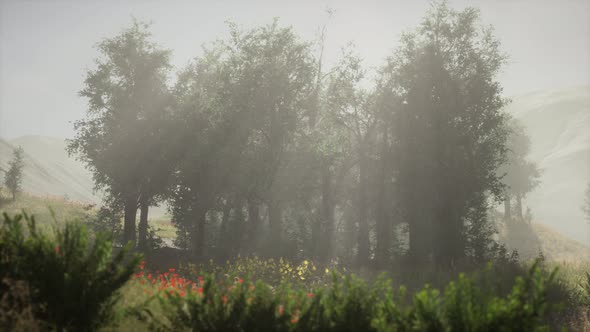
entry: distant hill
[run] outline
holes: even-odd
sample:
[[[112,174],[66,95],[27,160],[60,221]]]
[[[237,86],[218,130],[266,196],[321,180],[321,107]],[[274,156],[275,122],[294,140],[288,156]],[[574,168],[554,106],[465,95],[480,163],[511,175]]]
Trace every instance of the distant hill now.
[[[97,203],[101,200],[98,195],[93,193],[93,183],[91,175],[80,162],[68,156],[65,150],[66,144],[63,139],[57,138],[34,136],[25,136],[12,140],[0,140],[0,169],[6,169],[8,161],[12,159],[13,148],[20,145],[25,150],[25,164],[23,180],[23,190],[33,194],[65,197],[69,199],[89,203]]]
[[[580,242],[590,245],[590,225],[586,222],[581,209],[585,187],[590,181],[590,86],[586,86],[554,91],[538,91],[515,97],[507,110],[524,124],[531,139],[532,144],[531,159],[537,163],[542,170],[541,185],[530,194],[525,203],[530,207],[534,216],[533,220],[539,223],[548,225],[562,233]]]

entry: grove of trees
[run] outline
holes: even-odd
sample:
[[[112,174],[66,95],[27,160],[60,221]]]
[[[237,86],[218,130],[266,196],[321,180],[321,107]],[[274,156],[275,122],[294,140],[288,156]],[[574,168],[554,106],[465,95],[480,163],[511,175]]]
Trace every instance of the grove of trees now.
[[[477,10],[470,8],[457,12],[443,3],[434,5],[417,28],[403,35],[398,49],[385,60],[375,75],[370,75],[352,46],[344,49],[339,62],[327,70],[322,62],[323,41],[316,43],[302,40],[292,28],[283,27],[277,22],[243,31],[231,23],[229,37],[210,44],[189,65],[172,78],[169,52],[153,42],[147,25],[135,22],[132,27],[98,45],[100,55],[93,70],[89,71],[80,95],[88,100],[87,117],[74,124],[78,134],[69,143],[69,151],[84,161],[93,174],[96,188],[107,192],[106,205],[124,215],[124,241],[133,241],[145,249],[149,208],[166,201],[177,230],[176,246],[188,250],[195,259],[253,254],[266,256],[311,257],[324,262],[337,256],[360,265],[374,264],[385,265],[396,259],[410,259],[412,263],[431,262],[444,267],[462,260],[484,261],[495,255],[494,227],[486,212],[498,202],[516,200],[517,204],[534,187],[536,171],[516,152],[514,163],[507,166],[510,132],[516,132],[503,109],[506,103],[497,75],[506,61],[491,28],[481,27]],[[505,181],[506,167],[519,167],[532,174],[529,182]],[[529,149],[525,141],[520,149]]]

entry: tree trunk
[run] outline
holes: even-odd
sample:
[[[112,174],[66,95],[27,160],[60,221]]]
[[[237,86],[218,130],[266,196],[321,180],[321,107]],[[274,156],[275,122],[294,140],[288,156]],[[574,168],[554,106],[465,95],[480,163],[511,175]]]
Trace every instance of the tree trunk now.
[[[138,247],[141,251],[145,251],[149,249],[148,246],[148,220],[149,204],[147,199],[142,198],[140,204],[140,219],[138,227]]]
[[[271,199],[268,205],[268,211],[270,231],[270,237],[271,235],[270,244],[270,248],[275,255],[280,256],[280,250],[282,235],[282,207],[279,201],[275,199]]]
[[[504,217],[505,221],[510,221],[512,217],[511,214],[511,207],[510,196],[507,194],[505,194],[504,197]]]
[[[361,144],[359,151],[359,188],[358,197],[359,201],[358,212],[358,222],[359,226],[358,233],[358,243],[357,264],[360,266],[365,265],[369,259],[370,251],[369,229],[367,217],[368,208],[367,205],[367,183],[366,164],[367,162],[364,148],[364,144]]]
[[[194,224],[191,230],[191,253],[194,259],[198,260],[204,256],[204,252],[205,244],[204,242],[205,238],[205,228],[207,208],[199,207],[194,212]]]
[[[328,261],[332,253],[334,227],[334,204],[332,192],[332,175],[328,164],[322,166],[321,184],[322,192],[322,210],[321,219],[323,226],[322,238],[317,240],[321,243],[319,255],[320,259],[324,261]]]
[[[241,199],[236,199],[233,209],[235,213],[234,223],[230,226],[231,228],[230,232],[232,235],[232,242],[229,246],[231,254],[235,255],[241,251],[244,238],[243,234],[244,232],[245,215],[244,214],[244,201]]]
[[[133,246],[137,245],[136,244],[136,225],[137,203],[137,197],[131,196],[125,200],[124,205],[124,236],[123,240],[124,244],[131,242],[133,242]]]
[[[384,120],[383,129],[383,135],[381,143],[381,159],[378,177],[378,182],[379,186],[378,190],[377,215],[376,254],[375,259],[379,265],[384,266],[388,261],[390,257],[391,235],[392,231],[391,222],[388,218],[387,209],[387,194],[386,185],[388,182],[386,179],[388,142],[388,129],[387,124]]]
[[[436,249],[435,251],[436,265],[444,269],[450,268],[462,258],[464,246],[462,235],[462,223],[460,219],[456,218],[451,203],[447,201],[438,207],[437,219],[435,221],[436,228]]]
[[[225,259],[229,256],[230,252],[230,247],[232,244],[233,240],[231,235],[232,231],[229,224],[231,209],[231,205],[229,201],[226,201],[223,208],[222,217],[220,228],[219,242],[220,242],[223,259]]]
[[[419,215],[417,211],[413,211],[414,207],[410,207],[410,211],[408,216],[409,240],[409,258],[410,262],[418,266],[428,261],[429,250],[427,234],[428,230],[426,228],[426,220],[424,215]]]
[[[521,221],[523,221],[524,220],[522,210],[522,196],[519,194],[517,194],[516,197],[516,208],[517,218]]]
[[[251,252],[256,252],[258,249],[258,236],[260,221],[260,217],[259,204],[253,200],[248,200],[248,234],[247,238],[249,247]]]

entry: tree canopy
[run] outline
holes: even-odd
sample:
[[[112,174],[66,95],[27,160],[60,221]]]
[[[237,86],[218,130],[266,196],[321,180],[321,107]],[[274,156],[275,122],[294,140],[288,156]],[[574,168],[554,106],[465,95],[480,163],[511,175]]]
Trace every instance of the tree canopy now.
[[[494,227],[487,213],[508,191],[500,169],[511,157],[511,129],[497,75],[506,60],[491,29],[480,25],[478,10],[470,8],[457,12],[443,3],[434,5],[417,28],[403,35],[399,47],[372,76],[352,45],[344,48],[339,61],[327,70],[322,58],[324,32],[317,43],[305,41],[292,29],[275,22],[246,30],[230,23],[228,37],[206,45],[203,52],[169,81],[170,53],[151,41],[147,26],[137,22],[119,35],[100,42],[97,68],[89,72],[81,95],[89,101],[88,117],[76,123],[77,135],[69,144],[70,152],[79,155],[93,173],[97,188],[106,190],[114,206],[122,206],[125,216],[125,241],[134,240],[136,211],[140,208],[140,244],[147,228],[147,208],[165,200],[177,230],[176,246],[191,252],[195,259],[226,257],[241,254],[317,258],[324,261],[338,256],[357,265],[387,264],[400,257],[447,266],[462,260],[485,260],[495,254]],[[510,187],[521,197],[531,190],[534,184]]]

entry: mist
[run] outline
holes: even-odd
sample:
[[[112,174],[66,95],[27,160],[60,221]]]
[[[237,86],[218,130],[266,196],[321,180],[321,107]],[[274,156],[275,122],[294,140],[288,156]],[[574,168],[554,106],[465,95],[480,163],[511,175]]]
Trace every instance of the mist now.
[[[59,261],[69,233],[80,238],[75,256],[84,258],[87,242],[120,255],[134,254],[134,259],[113,258],[122,280],[139,279],[169,269],[175,284],[210,273],[212,283],[231,277],[236,288],[252,277],[274,286],[289,283],[308,291],[306,303],[324,289],[338,290],[338,280],[326,281],[331,270],[347,278],[353,273],[372,283],[380,272],[396,278],[418,298],[424,283],[448,290],[445,296],[454,297],[452,279],[471,272],[475,287],[487,288],[475,275],[490,263],[503,278],[500,296],[507,294],[516,276],[554,281],[547,266],[562,266],[570,273],[556,295],[580,310],[551,322],[540,319],[534,324],[563,322],[573,329],[584,326],[585,300],[573,290],[584,279],[584,266],[590,259],[590,3],[586,1],[526,1],[388,1],[218,2],[147,1],[84,3],[72,2],[2,1],[0,12],[0,211],[6,213],[0,244],[23,268],[6,270],[5,277],[47,287],[16,272],[36,266],[31,259],[19,257],[13,249],[36,245],[15,242],[21,221],[33,228],[28,215],[35,215],[42,228],[57,223],[69,231],[40,239],[32,228],[27,235]],[[34,317],[58,326],[101,326],[99,317],[77,322],[37,313],[35,295],[32,302]],[[373,310],[364,314],[372,327],[402,329],[401,320],[388,321]],[[313,329],[298,313],[314,311],[312,305],[295,309],[290,324],[272,329]],[[196,311],[191,324],[169,317],[171,330],[191,325],[194,330],[224,330],[194,326],[204,318]],[[487,296],[473,300],[482,308],[492,308]],[[134,320],[156,324],[137,309]],[[229,325],[241,329],[248,324],[226,318]],[[337,327],[339,317],[327,315],[325,321]],[[513,328],[530,324],[523,321],[506,323]],[[441,324],[454,324],[451,318],[441,318]],[[203,290],[194,286],[198,302]],[[515,282],[512,292],[523,292]]]

